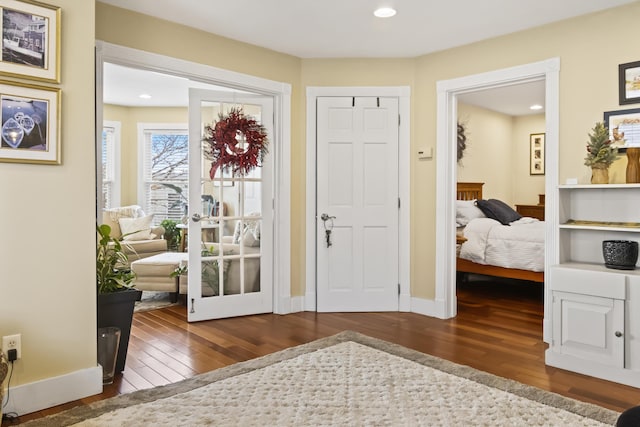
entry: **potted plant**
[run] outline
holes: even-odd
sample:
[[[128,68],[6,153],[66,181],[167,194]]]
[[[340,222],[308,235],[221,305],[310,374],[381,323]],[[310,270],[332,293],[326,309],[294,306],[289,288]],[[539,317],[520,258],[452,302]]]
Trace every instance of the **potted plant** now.
[[[167,242],[168,249],[171,251],[178,251],[179,246],[181,238],[180,235],[180,231],[177,227],[177,221],[169,219],[166,219],[161,222],[161,225],[164,229],[164,238]]]
[[[140,299],[142,292],[133,288],[133,282],[135,275],[128,266],[128,256],[123,250],[121,242],[111,236],[111,229],[109,225],[104,224],[97,227],[96,266],[97,300],[97,327],[101,328],[113,326],[118,327],[121,332],[116,364],[116,372],[120,372],[124,369],[135,302]]]
[[[608,169],[617,157],[617,148],[612,146],[609,136],[609,129],[601,122],[597,122],[589,135],[589,141],[586,146],[587,152],[584,165],[591,167],[592,171],[591,183],[596,184],[606,184],[609,182]]]

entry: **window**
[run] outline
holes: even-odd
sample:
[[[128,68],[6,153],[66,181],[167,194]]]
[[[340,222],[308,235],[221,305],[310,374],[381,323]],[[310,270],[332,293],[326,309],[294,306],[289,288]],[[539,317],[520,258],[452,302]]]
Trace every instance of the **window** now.
[[[101,207],[106,209],[120,206],[120,138],[121,126],[120,122],[116,122],[104,121],[103,126],[101,151],[102,171],[102,202]]]
[[[139,123],[140,168],[139,199],[146,214],[154,214],[153,225],[160,224],[165,218],[180,221],[186,208],[188,197],[188,132],[186,124],[176,124],[172,125]]]

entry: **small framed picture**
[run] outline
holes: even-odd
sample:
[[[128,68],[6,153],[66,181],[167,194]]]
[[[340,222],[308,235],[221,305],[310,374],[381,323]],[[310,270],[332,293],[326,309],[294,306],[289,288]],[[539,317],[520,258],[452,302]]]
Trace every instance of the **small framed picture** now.
[[[635,109],[630,109],[604,112],[604,125],[608,128],[612,145],[617,148],[620,153],[626,152],[626,148],[633,147],[640,147],[640,108]]]
[[[628,63],[619,65],[619,104],[622,105],[640,103],[640,61]]]
[[[1,119],[0,162],[48,164],[61,164],[60,121],[60,89],[44,87],[5,81],[0,81],[0,103]]]
[[[530,175],[545,175],[545,133],[539,133],[537,134],[530,134]]]
[[[1,27],[2,37],[2,54],[0,60],[0,74],[15,77],[28,78],[43,81],[59,83],[60,43],[60,8],[29,0],[0,0],[0,11],[2,15]]]

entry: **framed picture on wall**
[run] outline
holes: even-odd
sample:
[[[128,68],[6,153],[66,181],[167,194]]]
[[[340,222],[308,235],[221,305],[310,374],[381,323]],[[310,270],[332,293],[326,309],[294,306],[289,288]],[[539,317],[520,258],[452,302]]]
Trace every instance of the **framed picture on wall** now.
[[[3,42],[0,60],[0,74],[43,81],[59,83],[60,21],[60,8],[35,1],[0,0],[0,11],[2,15],[1,28]]]
[[[539,133],[537,134],[530,134],[530,175],[545,175],[545,133]]]
[[[619,104],[622,105],[640,103],[640,61],[628,63],[619,65]]]
[[[635,109],[630,109],[604,112],[604,125],[608,128],[612,145],[618,148],[619,152],[624,152],[627,147],[640,147],[640,108]]]
[[[0,103],[1,119],[0,162],[51,164],[61,164],[60,117],[60,89],[5,81],[0,81]]]

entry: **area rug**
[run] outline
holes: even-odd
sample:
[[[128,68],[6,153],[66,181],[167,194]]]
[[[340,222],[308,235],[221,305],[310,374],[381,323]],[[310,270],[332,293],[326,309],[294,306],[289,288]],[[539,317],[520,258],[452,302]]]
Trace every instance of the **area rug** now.
[[[171,302],[169,292],[163,292],[143,291],[142,296],[140,301],[136,301],[134,308],[134,312],[141,312],[153,310],[169,306],[178,304],[177,302],[175,303]]]
[[[256,359],[216,370],[178,383],[115,397],[27,423],[28,426],[134,426],[142,425],[165,426],[350,426],[373,425],[400,426],[599,426],[614,424],[619,413],[584,403],[389,343],[349,331]]]

